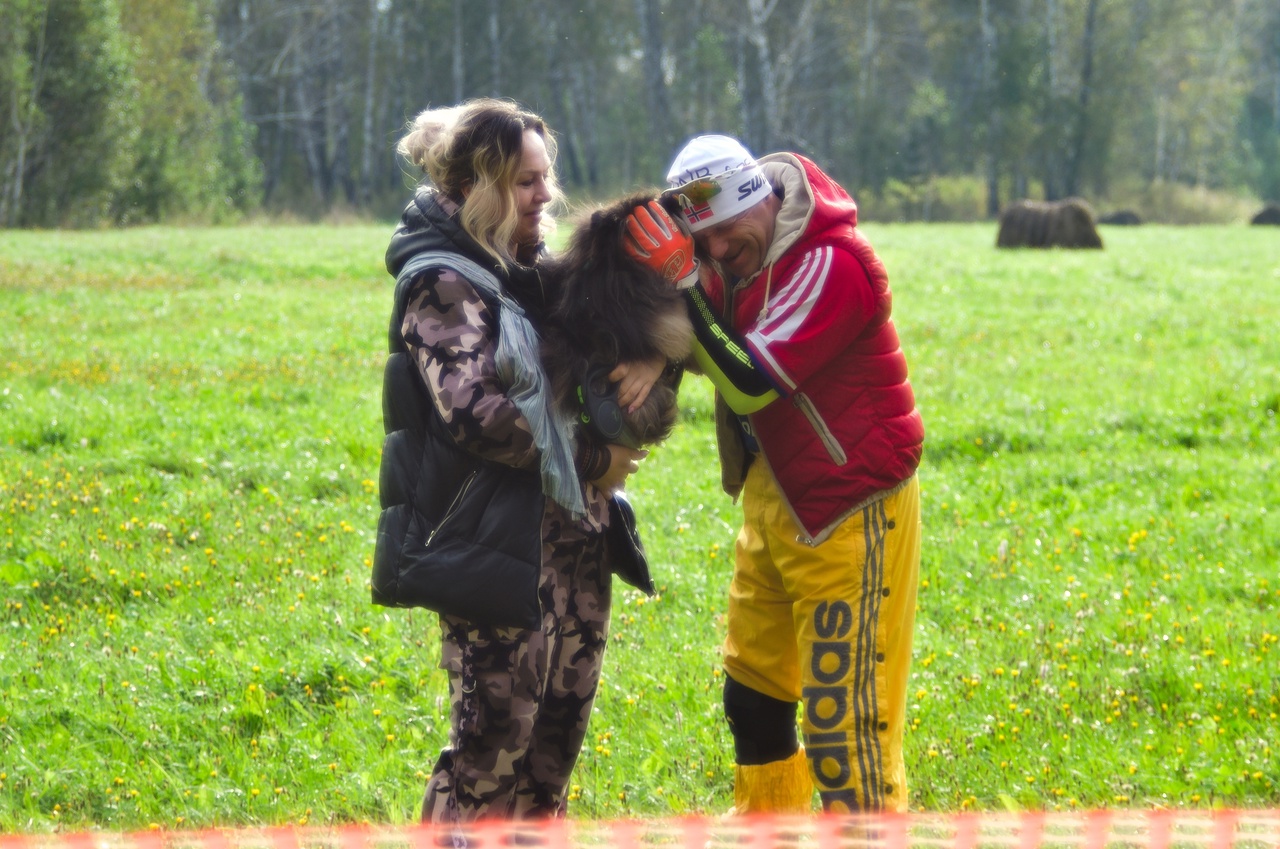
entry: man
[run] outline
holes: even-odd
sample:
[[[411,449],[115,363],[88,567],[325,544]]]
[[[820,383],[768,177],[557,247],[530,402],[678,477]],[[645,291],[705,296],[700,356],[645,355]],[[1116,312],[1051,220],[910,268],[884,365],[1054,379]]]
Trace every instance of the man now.
[[[907,793],[903,751],[906,695],[920,558],[920,510],[917,472],[924,431],[890,313],[891,297],[885,268],[856,226],[856,205],[847,193],[812,162],[796,154],[778,153],[755,160],[739,142],[724,135],[694,137],[678,154],[667,176],[691,240],[657,202],[635,208],[624,241],[632,255],[685,288],[698,337],[695,359],[717,389],[717,432],[723,488],[742,503],[744,520],[737,540],[725,645],[724,708],[735,743],[735,812],[808,812],[815,785],[826,811],[906,811]],[[803,746],[796,733],[796,706],[802,705]]]

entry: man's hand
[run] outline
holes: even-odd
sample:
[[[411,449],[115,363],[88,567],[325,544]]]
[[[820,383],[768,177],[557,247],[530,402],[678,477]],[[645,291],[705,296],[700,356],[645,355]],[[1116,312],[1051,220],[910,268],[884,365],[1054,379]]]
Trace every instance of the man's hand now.
[[[691,236],[684,232],[657,201],[649,201],[646,205],[636,206],[625,223],[626,231],[623,236],[623,248],[631,258],[650,268],[681,289],[691,286],[698,281],[698,264],[694,256],[694,245]]]
[[[597,479],[590,481],[592,485],[609,494],[625,489],[625,481],[629,475],[638,470],[640,461],[648,455],[648,450],[638,450],[617,444],[609,444],[603,446],[610,454],[610,461],[608,469]]]

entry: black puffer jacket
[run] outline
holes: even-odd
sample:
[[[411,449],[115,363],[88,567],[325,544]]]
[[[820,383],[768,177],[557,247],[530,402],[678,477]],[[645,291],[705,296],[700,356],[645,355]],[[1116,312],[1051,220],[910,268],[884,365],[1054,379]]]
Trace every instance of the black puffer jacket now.
[[[520,470],[467,453],[453,440],[422,381],[401,332],[412,280],[398,281],[389,331],[389,355],[384,372],[383,404],[385,437],[380,472],[381,508],[372,577],[372,597],[375,604],[397,607],[422,607],[489,625],[538,628],[542,619],[537,595],[542,549],[542,528],[545,500],[538,470]],[[459,253],[493,271],[510,291],[535,315],[540,307],[537,293],[526,299],[519,294],[539,292],[534,272],[515,282],[480,251],[439,204],[433,191],[421,190],[406,209],[386,254],[387,268],[395,276],[415,254],[428,249]],[[496,317],[499,305],[488,303]]]

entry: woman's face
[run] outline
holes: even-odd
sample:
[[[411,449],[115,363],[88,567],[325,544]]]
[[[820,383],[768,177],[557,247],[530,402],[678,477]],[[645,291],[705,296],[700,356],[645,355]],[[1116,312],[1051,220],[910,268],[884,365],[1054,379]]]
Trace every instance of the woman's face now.
[[[516,246],[537,244],[541,239],[540,226],[543,208],[553,198],[547,182],[550,175],[551,164],[544,140],[534,129],[524,131],[521,165],[516,180],[517,212],[520,220],[515,234]]]

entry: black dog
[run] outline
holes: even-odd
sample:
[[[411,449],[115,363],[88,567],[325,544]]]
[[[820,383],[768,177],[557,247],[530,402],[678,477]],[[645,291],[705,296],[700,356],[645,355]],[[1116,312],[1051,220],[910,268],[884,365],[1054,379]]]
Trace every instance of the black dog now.
[[[625,222],[634,207],[653,199],[653,194],[635,194],[594,210],[577,224],[564,251],[540,265],[542,277],[552,290],[553,300],[542,344],[542,360],[560,410],[582,422],[598,442],[615,442],[637,448],[663,441],[671,432],[677,419],[677,389],[683,372],[681,363],[690,355],[693,334],[683,296],[657,273],[629,258],[621,248]],[[644,404],[632,414],[618,408],[607,375],[618,362],[652,361],[660,356],[669,364]]]

